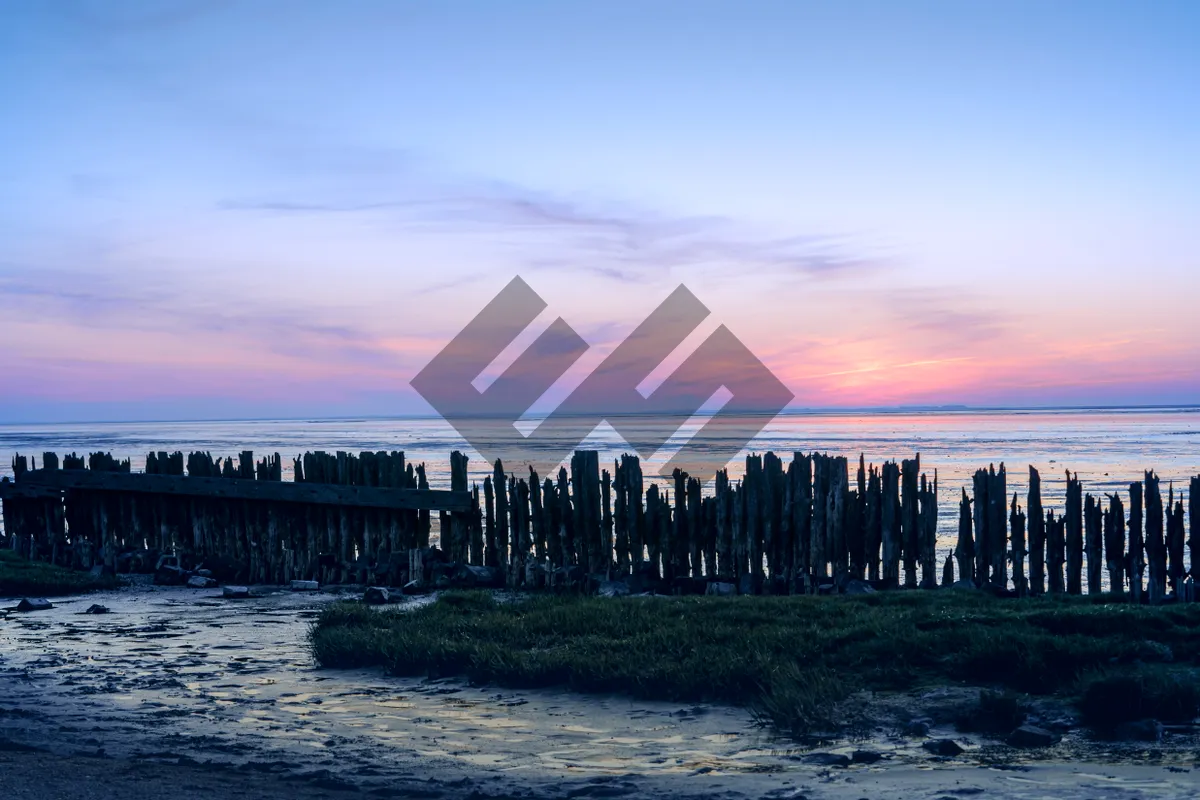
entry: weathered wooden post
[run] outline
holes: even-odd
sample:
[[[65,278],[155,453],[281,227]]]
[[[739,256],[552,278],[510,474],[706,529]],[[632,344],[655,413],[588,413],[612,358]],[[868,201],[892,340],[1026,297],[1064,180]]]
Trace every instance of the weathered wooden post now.
[[[1144,595],[1143,586],[1145,567],[1145,547],[1143,537],[1143,487],[1141,482],[1130,483],[1129,554],[1128,558],[1131,600],[1140,604]]]
[[[611,477],[609,471],[604,469],[601,473],[601,503],[602,509],[600,529],[600,558],[605,574],[611,577],[614,566],[614,547],[613,543],[614,523],[611,500]]]
[[[1039,595],[1045,592],[1044,576],[1045,572],[1045,554],[1046,538],[1045,521],[1041,498],[1040,477],[1038,470],[1031,465],[1029,469],[1029,484],[1027,501],[1030,549],[1030,587],[1032,595]]]
[[[1189,512],[1190,536],[1189,540],[1190,560],[1190,574],[1194,582],[1200,584],[1200,476],[1190,478],[1189,495]]]
[[[1109,507],[1106,512],[1105,527],[1106,534],[1105,545],[1111,592],[1124,593],[1126,560],[1124,508],[1118,493],[1109,496]]]
[[[658,483],[651,483],[646,490],[645,518],[647,523],[646,540],[651,576],[656,579],[662,576],[660,569],[661,541],[659,530],[659,523],[661,515],[659,508],[661,503]]]
[[[618,576],[628,576],[631,570],[629,525],[630,517],[628,501],[629,493],[627,483],[628,475],[624,465],[624,454],[620,460],[614,461],[613,468],[614,512],[613,516],[616,571]]]
[[[998,471],[991,469],[988,476],[988,539],[990,548],[989,559],[992,582],[1001,589],[1008,589],[1008,549],[1007,488],[1005,464],[1001,463]]]
[[[906,588],[914,588],[918,586],[917,566],[919,557],[921,537],[918,476],[920,468],[920,459],[919,454],[913,459],[902,460],[901,473],[901,504],[902,557],[904,564],[904,584]]]
[[[970,581],[979,584],[975,575],[976,563],[976,557],[972,526],[972,501],[966,490],[962,487],[959,508],[958,536],[955,551],[955,555],[958,565],[959,580]]]
[[[989,528],[989,502],[988,498],[989,474],[986,469],[978,469],[973,476],[973,509],[975,533],[975,581],[978,586],[985,586],[990,581],[991,555],[991,532]]]
[[[560,466],[557,478],[557,504],[560,522],[558,533],[562,558],[561,568],[566,570],[579,563],[576,545],[575,522],[575,515],[570,494],[570,484],[567,471],[565,467]]]
[[[1050,593],[1059,594],[1064,592],[1063,568],[1066,561],[1065,540],[1065,519],[1055,519],[1053,511],[1046,511],[1048,589]]]
[[[936,542],[938,515],[937,508],[937,474],[935,470],[935,477],[932,486],[928,484],[926,475],[921,474],[920,503],[920,521],[921,533],[920,546],[921,584],[922,588],[937,588],[937,567]]]
[[[466,512],[452,512],[450,523],[452,548],[449,552],[451,561],[462,562],[467,562],[471,543],[468,527]],[[468,492],[468,457],[460,451],[454,450],[450,456],[450,467],[451,487],[452,491],[461,492]]]
[[[763,498],[762,459],[760,455],[747,455],[745,476],[743,482],[743,490],[746,494],[745,526],[743,532],[747,539],[748,551],[748,570],[751,594],[761,594],[763,586]]]
[[[496,536],[497,528],[495,512],[495,493],[492,476],[488,475],[484,479],[483,487],[484,499],[484,537],[486,546],[485,551],[485,565],[496,569],[500,566]]]
[[[691,562],[691,578],[699,579],[704,577],[702,559],[705,542],[705,529],[702,511],[702,487],[698,478],[689,478],[686,485],[687,528],[689,533],[689,555]]]
[[[536,471],[530,465],[528,482],[530,503],[530,525],[532,533],[532,557],[526,563],[526,585],[542,589],[542,577],[547,575],[547,537],[546,518],[542,493],[542,484]]]
[[[636,573],[642,566],[645,559],[646,523],[643,501],[643,476],[639,458],[635,455],[622,455],[622,471],[625,476],[625,483],[627,495],[626,501],[630,516],[629,523],[629,548],[631,569]]]
[[[899,584],[900,563],[902,542],[901,537],[901,511],[899,489],[900,467],[894,462],[885,462],[882,467],[881,481],[882,485],[882,499],[883,579],[886,588],[896,588]]]
[[[1014,589],[1021,598],[1029,595],[1029,586],[1026,578],[1024,566],[1026,551],[1026,516],[1018,504],[1018,495],[1014,491],[1010,513],[1010,518],[1013,564],[1013,577]]]
[[[1101,507],[1089,492],[1085,499],[1084,510],[1085,548],[1087,563],[1087,586],[1089,594],[1098,594],[1102,592],[1103,558],[1102,551],[1102,512]]]
[[[1186,573],[1184,563],[1185,541],[1185,530],[1184,511],[1182,499],[1176,502],[1172,485],[1169,492],[1169,499],[1167,511],[1167,534],[1166,538],[1167,562],[1167,578],[1169,587],[1176,597],[1180,597],[1183,579]]]
[[[1073,595],[1082,594],[1083,533],[1082,528],[1083,515],[1082,492],[1077,473],[1074,477],[1067,471],[1066,513],[1064,519],[1066,536],[1067,593]]]
[[[812,506],[812,530],[810,540],[810,564],[814,589],[828,580],[828,527],[830,483],[828,457],[824,454],[812,453],[813,477]]]
[[[871,464],[868,477],[865,518],[865,545],[868,581],[876,582],[880,580],[881,551],[883,538],[882,529],[882,490],[879,471]]]
[[[1152,471],[1146,471],[1145,476],[1146,540],[1146,549],[1149,565],[1148,599],[1151,604],[1160,603],[1166,596],[1166,551],[1163,532],[1163,507],[1158,476]]]
[[[789,467],[789,478],[792,489],[791,523],[793,531],[794,560],[798,584],[798,591],[815,592],[815,586],[811,578],[812,572],[813,506],[812,459],[804,453],[794,451],[792,461]]]

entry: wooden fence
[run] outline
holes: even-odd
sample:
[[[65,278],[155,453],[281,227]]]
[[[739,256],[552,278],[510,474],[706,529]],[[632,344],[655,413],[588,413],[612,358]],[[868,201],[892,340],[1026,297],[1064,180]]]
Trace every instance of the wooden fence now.
[[[698,478],[676,471],[663,487],[643,477],[639,458],[626,455],[602,470],[596,451],[579,451],[556,475],[510,474],[499,461],[480,485],[468,487],[466,456],[450,454],[450,491],[429,490],[424,465],[406,464],[403,453],[308,453],[295,460],[295,482],[282,482],[279,455],[255,462],[250,452],[222,461],[204,453],[181,454],[151,453],[144,474],[130,474],[130,464],[98,452],[87,459],[44,454],[42,469],[28,469],[22,456],[14,460],[15,482],[0,484],[8,544],[32,557],[85,568],[100,563],[115,568],[169,552],[243,582],[283,583],[297,578],[332,583],[452,582],[457,569],[475,582],[516,588],[577,587],[613,580],[635,591],[775,593],[813,593],[872,588],[930,588],[964,582],[1014,594],[1125,592],[1135,601],[1194,600],[1200,562],[1200,475],[1190,481],[1187,497],[1169,487],[1166,497],[1153,471],[1130,485],[1127,496],[1086,494],[1078,477],[1068,473],[1065,508],[1043,509],[1040,473],[1030,466],[1027,496],[1009,495],[1005,466],[979,470],[959,500],[957,542],[938,552],[938,478],[921,472],[920,456],[875,467],[834,455],[795,453],[787,464],[773,453],[747,456],[744,477],[734,482],[723,469],[707,494]],[[437,548],[429,548],[437,511]]]

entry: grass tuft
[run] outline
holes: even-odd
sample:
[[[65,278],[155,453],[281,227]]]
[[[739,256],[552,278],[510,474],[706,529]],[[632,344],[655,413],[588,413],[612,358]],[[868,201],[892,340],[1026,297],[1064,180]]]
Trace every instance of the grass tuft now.
[[[538,596],[501,603],[485,592],[447,593],[438,602],[410,611],[341,604],[326,608],[312,628],[311,645],[318,664],[327,667],[381,666],[398,675],[465,676],[474,681],[513,687],[559,686],[586,692],[619,693],[639,698],[687,702],[720,702],[745,706],[783,731],[798,736],[845,726],[845,700],[858,691],[902,691],[948,683],[998,690],[981,696],[980,722],[990,728],[1016,727],[1025,712],[1013,693],[1075,695],[1082,677],[1117,668],[1131,675],[1172,659],[1179,674],[1194,674],[1200,663],[1200,605],[1160,608],[1094,603],[1081,598],[1001,600],[976,592],[898,592],[849,597],[612,597]]]
[[[29,560],[10,550],[0,550],[0,597],[39,597],[76,594],[99,590],[116,588],[119,584],[115,577],[108,575],[97,577],[85,572]]]

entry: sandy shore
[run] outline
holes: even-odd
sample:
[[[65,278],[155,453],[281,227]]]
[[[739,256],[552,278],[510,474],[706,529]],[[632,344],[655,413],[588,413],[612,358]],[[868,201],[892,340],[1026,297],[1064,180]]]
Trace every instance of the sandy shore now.
[[[846,766],[816,764],[813,753],[771,736],[742,709],[640,702],[618,697],[583,697],[560,691],[503,691],[456,681],[392,678],[373,671],[315,670],[304,643],[309,620],[332,596],[281,593],[248,601],[225,601],[206,591],[145,588],[60,600],[52,611],[0,617],[0,784],[11,797],[133,798],[183,793],[193,797],[340,797],[348,794],[426,798],[545,797],[848,798],[937,798],[970,796],[1016,798],[1192,798],[1200,781],[1200,748],[1194,738],[1174,737],[1156,746],[1101,746],[1072,731],[1058,747],[1032,753],[1013,750],[936,725],[930,735],[952,737],[966,749],[958,758],[939,759],[922,750],[921,740],[898,736],[884,727],[861,741],[832,743],[820,751],[825,759],[869,749],[879,760]],[[921,707],[937,702],[936,692],[891,700]],[[80,613],[96,601],[112,611],[99,617]]]

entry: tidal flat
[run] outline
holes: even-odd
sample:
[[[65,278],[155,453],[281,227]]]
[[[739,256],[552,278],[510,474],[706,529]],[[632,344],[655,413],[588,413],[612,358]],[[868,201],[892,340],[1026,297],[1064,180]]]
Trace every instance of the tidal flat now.
[[[1188,726],[1171,726],[1157,742],[1113,741],[1093,737],[1070,702],[1022,693],[1033,721],[1067,725],[1056,745],[1032,750],[1012,748],[985,732],[961,730],[954,711],[979,700],[979,690],[960,681],[930,682],[907,690],[852,692],[876,723],[823,741],[801,740],[763,719],[761,710],[725,701],[639,697],[623,691],[579,691],[568,683],[516,689],[455,670],[413,670],[403,676],[383,663],[335,669],[319,666],[311,651],[319,619],[346,619],[353,592],[297,593],[269,590],[247,600],[224,600],[216,590],[137,586],[78,597],[53,598],[54,609],[26,614],[6,613],[0,625],[0,777],[15,787],[31,774],[48,774],[43,788],[103,797],[88,763],[105,764],[104,774],[132,775],[143,788],[195,786],[200,797],[243,787],[262,798],[352,794],[432,797],[713,797],[830,798],[939,797],[971,793],[992,797],[1192,797],[1200,748]],[[477,596],[409,599],[378,616],[407,615],[427,626],[445,613],[460,618],[459,640],[495,612]],[[958,755],[935,755],[924,745],[948,738],[963,748]],[[1188,665],[1185,649],[1174,638],[1173,669]],[[510,614],[525,598],[504,597],[494,605]],[[95,602],[110,609],[103,616],[82,613]],[[672,609],[672,598],[644,598]]]

